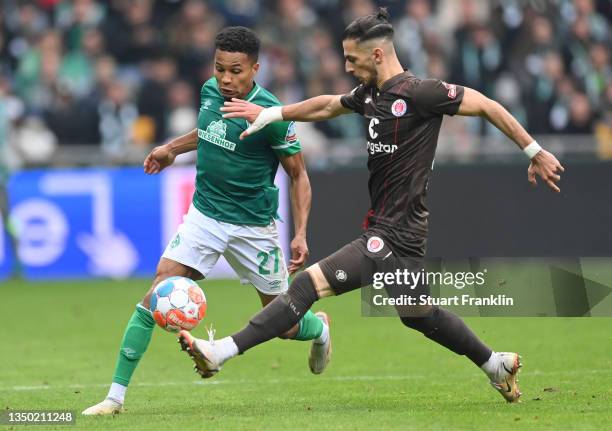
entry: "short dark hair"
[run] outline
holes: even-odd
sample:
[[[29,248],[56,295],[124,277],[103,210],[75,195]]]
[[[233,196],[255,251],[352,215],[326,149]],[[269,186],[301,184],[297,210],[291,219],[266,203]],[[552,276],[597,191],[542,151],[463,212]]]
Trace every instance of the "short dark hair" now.
[[[260,47],[260,41],[258,37],[251,29],[240,26],[235,26],[222,29],[217,35],[215,39],[215,48],[224,51],[245,53],[250,58],[255,61],[257,61]]]
[[[353,39],[359,42],[370,40],[383,37],[385,38],[392,39],[394,32],[393,28],[390,22],[390,16],[386,8],[380,7],[377,13],[357,18],[346,27],[343,34],[343,40],[349,39]]]

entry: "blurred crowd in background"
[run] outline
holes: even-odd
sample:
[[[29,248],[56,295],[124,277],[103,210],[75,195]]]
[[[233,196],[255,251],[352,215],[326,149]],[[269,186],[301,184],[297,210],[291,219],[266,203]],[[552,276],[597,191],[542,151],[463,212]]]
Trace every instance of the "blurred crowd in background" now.
[[[385,1],[355,0],[109,0],[2,0],[0,8],[0,146],[10,147],[13,159],[32,164],[44,164],[58,148],[89,145],[120,162],[131,152],[142,152],[177,135],[188,132],[196,125],[200,85],[211,76],[215,34],[226,25],[242,25],[255,29],[263,43],[257,80],[286,104],[324,93],[340,94],[350,91],[355,84],[345,72],[340,40],[343,29],[354,18],[374,12],[379,5],[389,8],[396,31],[396,48],[403,64],[419,77],[434,77],[474,88],[499,101],[534,134],[592,135],[607,145],[612,145],[612,68],[610,59],[612,4],[609,0],[410,0]],[[341,139],[362,150],[364,133],[362,121],[354,114],[326,122],[302,126],[299,130],[305,151],[312,161],[327,151],[330,139]],[[489,136],[498,133],[479,119],[464,121],[448,120],[450,134],[468,147],[474,136]]]

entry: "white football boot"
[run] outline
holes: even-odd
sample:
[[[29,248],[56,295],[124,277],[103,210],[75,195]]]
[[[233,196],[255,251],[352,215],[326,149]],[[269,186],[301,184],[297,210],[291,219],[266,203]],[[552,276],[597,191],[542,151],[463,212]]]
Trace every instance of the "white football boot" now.
[[[115,400],[107,398],[101,402],[88,408],[84,410],[81,414],[87,416],[110,415],[120,414],[123,410],[123,405]]]
[[[520,402],[519,399],[522,394],[519,389],[518,384],[518,374],[521,367],[520,357],[517,353],[509,352],[498,352],[498,365],[493,375],[488,376],[491,378],[490,383],[508,402],[513,403]]]
[[[317,343],[317,340],[313,340],[310,351],[308,361],[310,370],[314,374],[321,374],[327,366],[330,360],[332,352],[332,346],[330,328],[330,319],[326,312],[320,311],[315,314],[323,323],[327,328],[327,338],[325,342],[321,343]]]
[[[214,342],[196,338],[190,332],[182,329],[179,334],[179,342],[183,351],[186,351],[195,363],[194,370],[203,378],[209,378],[214,376],[222,368],[216,356],[214,350]]]

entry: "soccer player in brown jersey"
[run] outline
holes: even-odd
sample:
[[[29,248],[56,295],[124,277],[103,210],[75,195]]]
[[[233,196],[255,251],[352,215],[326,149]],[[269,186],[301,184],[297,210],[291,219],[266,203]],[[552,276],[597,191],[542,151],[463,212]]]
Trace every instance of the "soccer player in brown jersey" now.
[[[479,116],[488,120],[519,146],[531,160],[528,170],[528,180],[535,185],[537,175],[555,192],[560,192],[557,183],[564,169],[553,155],[540,147],[511,114],[498,103],[472,89],[434,79],[420,79],[403,69],[396,55],[393,44],[393,29],[385,8],[376,13],[356,19],[344,30],[343,41],[346,70],[362,83],[348,94],[318,96],[295,104],[265,108],[237,99],[225,103],[225,118],[244,118],[252,124],[242,136],[253,134],[269,123],[277,121],[319,121],[355,111],[364,116],[368,126],[368,161],[371,208],[365,233],[333,254],[308,268],[294,279],[286,293],[278,297],[252,318],[244,329],[218,343],[197,339],[186,332],[180,333],[179,340],[196,364],[196,368],[203,377],[213,376],[225,361],[259,344],[276,337],[294,325],[317,299],[346,292],[371,284],[374,272],[402,270],[419,272],[423,269],[427,235],[428,212],[425,202],[427,183],[430,176],[443,115]],[[508,402],[517,402],[521,394],[516,383],[520,362],[518,353],[495,352],[481,341],[457,315],[436,306],[420,304],[396,307],[402,323],[456,353],[466,356],[486,373],[491,383]],[[427,284],[422,282],[410,292],[418,297],[429,292]],[[401,293],[400,285],[385,286],[390,297]]]

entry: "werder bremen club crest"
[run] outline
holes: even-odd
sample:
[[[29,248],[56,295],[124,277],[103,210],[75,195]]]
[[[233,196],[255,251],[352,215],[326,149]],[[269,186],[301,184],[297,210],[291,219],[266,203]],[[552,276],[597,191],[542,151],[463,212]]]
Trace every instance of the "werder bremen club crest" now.
[[[225,139],[227,127],[227,125],[221,120],[210,122],[205,131],[201,129],[198,130],[198,137],[211,143],[234,152],[236,144],[232,142]]]

